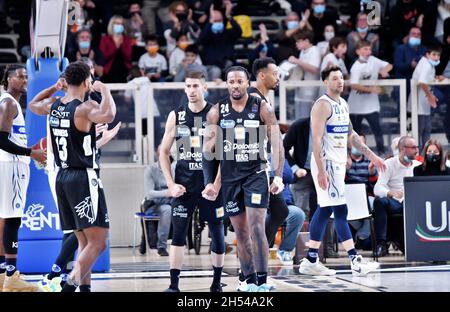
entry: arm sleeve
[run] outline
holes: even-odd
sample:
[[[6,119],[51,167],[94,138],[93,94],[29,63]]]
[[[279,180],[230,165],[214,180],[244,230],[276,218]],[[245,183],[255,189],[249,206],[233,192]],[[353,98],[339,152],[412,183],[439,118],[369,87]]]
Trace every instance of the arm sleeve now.
[[[0,134],[0,149],[1,149],[9,153],[16,155],[26,156],[30,156],[31,152],[31,149],[29,148],[24,147],[20,146],[9,140],[9,133],[7,132],[1,131]]]

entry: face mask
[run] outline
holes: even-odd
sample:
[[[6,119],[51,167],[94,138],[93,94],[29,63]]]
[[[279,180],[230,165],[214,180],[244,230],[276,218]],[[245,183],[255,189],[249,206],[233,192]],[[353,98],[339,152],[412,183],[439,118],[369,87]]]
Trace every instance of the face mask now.
[[[450,160],[446,160],[446,166],[450,168]]]
[[[184,50],[189,46],[189,42],[185,41],[183,41],[179,43],[179,45],[180,49]]]
[[[326,41],[330,41],[331,39],[335,37],[335,33],[330,31],[331,32],[325,32],[324,35]]]
[[[213,33],[218,34],[216,33],[220,33],[222,32],[224,28],[224,24],[221,22],[215,22],[214,24],[213,22],[211,29]]]
[[[325,5],[316,5],[314,8],[314,13],[319,14],[320,14],[324,13],[326,8]]]
[[[152,54],[156,54],[157,53],[159,48],[157,47],[150,47],[147,49],[148,53]]]
[[[264,44],[260,52],[263,53],[267,53],[268,52],[268,48],[266,44]]]
[[[357,148],[353,147],[352,146],[351,153],[352,155],[356,157],[358,157],[362,156],[362,154]]]
[[[113,27],[113,32],[116,34],[122,34],[124,31],[124,26],[120,24],[114,24]]]
[[[368,58],[365,58],[361,56],[360,55],[359,60],[361,60],[363,62],[367,62],[368,60]]]
[[[416,158],[413,156],[412,160],[409,156],[405,155],[404,155],[403,158],[404,161],[409,164],[413,162],[412,161]]]
[[[368,31],[368,27],[362,28],[357,27],[357,32],[359,33],[363,33]]]
[[[176,16],[177,18],[180,22],[186,20],[187,18],[187,14],[183,12],[181,13],[176,13]]]
[[[436,61],[430,59],[428,60],[430,64],[434,67],[439,65],[440,64],[440,60],[436,60]]]
[[[80,49],[89,49],[90,47],[90,41],[80,41],[79,44]]]
[[[294,29],[298,27],[299,23],[298,21],[288,21],[287,24],[287,29],[289,30]]]
[[[369,3],[370,0],[361,0],[361,2],[365,4]]]
[[[440,155],[432,154],[427,154],[426,157],[427,161],[431,163],[437,163],[440,159]]]
[[[421,40],[420,38],[410,37],[408,40],[409,45],[412,46],[417,46],[421,44]]]

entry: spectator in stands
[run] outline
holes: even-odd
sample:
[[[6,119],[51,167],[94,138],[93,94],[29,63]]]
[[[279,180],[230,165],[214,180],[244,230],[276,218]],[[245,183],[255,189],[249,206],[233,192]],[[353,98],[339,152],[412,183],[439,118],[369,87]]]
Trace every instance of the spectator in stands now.
[[[240,26],[231,15],[232,6],[228,5],[225,12],[225,20],[222,11],[214,10],[212,5],[211,5],[209,22],[204,27],[200,35],[198,42],[203,46],[202,59],[205,65],[207,66],[210,79],[214,80],[222,77],[221,70],[233,65],[234,46],[239,38],[241,37],[242,31]],[[224,28],[229,20],[231,25],[231,29]]]
[[[439,76],[450,79],[450,61],[449,63],[450,57],[450,17],[444,21],[444,33],[443,37],[444,39],[444,43],[441,54],[440,63],[436,68],[436,75]],[[447,104],[446,114],[444,124],[445,131],[446,137],[448,142],[450,142],[450,106]],[[450,86],[443,86],[443,90],[445,98],[444,101],[446,103],[450,103]]]
[[[337,12],[334,8],[327,5],[326,0],[311,0],[311,10],[312,14],[309,15],[308,21],[312,28],[314,33],[314,41],[311,42],[315,44],[318,42],[325,40],[324,35],[324,30],[327,25],[332,25],[337,30],[337,23],[338,17]]]
[[[294,34],[299,31],[305,29],[313,30],[308,28],[308,24],[307,20],[309,16],[309,10],[306,10],[301,21],[298,14],[293,11],[288,14],[285,20],[283,20],[283,29],[277,34],[278,48],[278,56],[276,59],[279,63],[287,59],[291,56],[297,55],[296,43],[294,38]]]
[[[323,57],[330,51],[329,48],[329,43],[331,39],[335,37],[335,33],[336,33],[335,29],[333,25],[328,25],[326,26],[325,26],[323,35],[325,39],[326,40],[321,41],[317,43],[317,47],[318,47],[320,51],[321,57]]]
[[[433,87],[428,86],[429,83],[433,82],[435,78],[442,80],[442,76],[436,77],[435,67],[439,64],[440,55],[442,51],[441,46],[431,46],[427,48],[425,56],[422,57],[416,67],[413,73],[412,78],[418,82],[418,101],[419,135],[419,145],[422,146],[428,141],[431,135],[431,107],[436,109],[438,101],[437,98],[433,93]],[[409,107],[411,104],[411,95],[409,101]]]
[[[422,154],[424,161],[422,164],[415,167],[413,173],[414,171],[414,176],[429,176],[450,175],[450,169],[446,165],[446,160],[441,143],[437,140],[431,139],[426,142]]]
[[[192,17],[193,21],[202,28],[208,20],[209,11],[210,7],[213,2],[212,0],[197,0],[191,5],[192,13],[193,11]]]
[[[126,26],[127,32],[133,40],[135,42],[140,45],[144,45],[144,38],[148,36],[147,29],[146,21],[142,17],[141,7],[139,3],[131,3],[129,9],[128,13],[128,17],[126,20]]]
[[[351,147],[351,150],[349,151],[347,160],[345,184],[364,183],[366,186],[366,192],[368,196],[373,196],[373,187],[377,179],[377,171],[372,162],[368,159],[355,147]],[[355,244],[357,249],[371,249],[370,226],[370,221],[366,219],[367,220],[359,220],[349,221],[349,223],[354,230],[356,230],[356,242]],[[364,134],[360,135],[362,141],[366,144],[366,138]]]
[[[314,34],[310,31],[306,30],[305,31],[301,31],[295,34],[294,38],[296,41],[297,49],[300,50],[300,54],[299,58],[292,56],[289,57],[288,61],[299,66],[304,72],[303,80],[319,80],[319,71],[321,63],[321,58],[319,49],[313,43]],[[296,89],[295,96],[295,117],[296,119],[308,117],[310,115],[311,107],[317,96],[318,88],[316,87],[302,87]]]
[[[408,33],[410,29],[415,26],[422,29],[424,15],[423,14],[420,6],[420,2],[416,0],[398,0],[396,4],[393,8],[391,14],[391,20],[395,25],[392,29],[392,33],[394,38],[393,42],[393,46],[394,50],[399,44],[406,43]]]
[[[127,75],[132,66],[131,62],[132,56],[132,39],[125,34],[124,21],[123,17],[116,15],[109,20],[107,35],[102,36],[100,43],[100,50],[105,58],[104,73],[102,80],[103,82],[114,83],[126,82]]]
[[[186,34],[180,34],[178,38],[177,39],[177,46],[172,52],[169,59],[169,74],[175,76],[176,74],[176,70],[181,63],[185,57],[185,51],[187,47],[188,47],[190,43]],[[201,62],[199,58],[195,61],[198,61],[201,65]]]
[[[90,31],[86,28],[80,30],[77,34],[76,40],[77,44],[77,50],[71,55],[69,55],[69,61],[73,62],[79,60],[84,57],[88,58],[94,63],[95,73],[96,77],[101,77],[103,74],[103,68],[104,60],[103,55],[100,50],[92,46],[92,36]]]
[[[155,35],[149,35],[146,40],[146,46],[147,52],[141,56],[139,60],[138,65],[144,75],[145,75],[153,82],[164,81],[164,78],[167,74],[168,69],[167,62],[165,58],[162,54],[158,53],[159,48],[158,39]]]
[[[184,52],[186,53],[183,59],[175,70],[176,74],[174,78],[174,82],[185,82],[185,77],[187,72],[192,71],[203,72],[206,80],[210,81],[207,71],[206,67],[202,65],[202,62],[199,56],[198,49],[196,45],[189,45]]]
[[[373,213],[376,236],[377,243],[376,254],[377,257],[382,257],[388,254],[387,245],[387,236],[388,216],[395,214],[403,214],[404,187],[403,182],[403,178],[413,176],[413,168],[418,163],[414,160],[418,152],[418,147],[414,138],[407,136],[403,136],[399,141],[398,145],[399,149],[399,156],[390,158],[385,161],[386,171],[379,172],[379,176],[374,188],[374,192],[377,197],[374,202],[374,209]],[[400,240],[396,242],[402,251],[404,245],[401,238],[396,238]],[[398,233],[400,229],[392,229],[392,233]]]
[[[367,20],[369,16],[365,13],[359,13],[357,16],[357,21],[355,30],[349,33],[347,36],[348,51],[347,54],[349,58],[350,63],[355,62],[358,57],[356,51],[358,42],[364,40],[369,41],[371,45],[372,55],[378,56],[379,48],[379,36],[369,30],[369,26]]]
[[[182,34],[187,35],[189,40],[193,42],[197,40],[200,33],[200,28],[195,23],[192,19],[192,11],[184,1],[174,1],[169,8],[169,15],[171,22],[167,29],[164,32],[164,36],[166,40],[167,44],[167,48],[166,52],[168,59],[176,46],[177,38]]]
[[[157,233],[158,237],[157,248],[159,256],[168,256],[167,247],[167,241],[169,234],[171,223],[171,197],[169,197],[167,184],[160,166],[159,161],[145,168],[144,177],[144,181],[145,201],[147,202],[145,214],[154,214],[159,215],[160,219],[158,223],[158,229]],[[141,239],[141,246],[140,250],[142,250],[142,244],[145,243],[145,239]],[[159,152],[160,148],[158,147],[156,154],[159,159]]]
[[[287,160],[286,159],[284,163],[283,174],[283,182],[285,186],[283,193],[284,200],[285,200],[289,210],[289,213],[285,221],[286,225],[285,234],[278,249],[277,254],[278,259],[284,264],[291,265],[292,263],[292,257],[291,253],[296,245],[297,236],[301,229],[305,220],[305,214],[302,209],[297,206],[294,201],[292,193],[289,187],[289,184],[293,183],[295,179],[294,174],[291,169]]]
[[[415,26],[410,29],[408,37],[408,42],[404,44],[399,45],[395,51],[394,58],[394,65],[396,76],[396,78],[407,78],[407,83],[408,89],[409,91],[409,80],[412,76],[413,72],[422,56],[425,55],[426,47],[421,44],[421,37],[422,37],[420,28]]]
[[[434,34],[429,34],[434,36],[440,43],[444,43],[445,45],[446,39],[446,35],[445,26],[444,21],[450,17],[450,1],[446,1],[444,0],[439,3],[437,10],[437,14],[436,19],[435,30]]]
[[[265,58],[270,57],[274,58],[277,57],[277,50],[274,46],[267,33],[266,27],[262,22],[259,26],[260,32],[256,37],[256,47],[250,51],[248,59],[250,64],[253,64],[254,61],[259,58]]]
[[[329,43],[329,53],[325,55],[323,59],[321,64],[320,71],[322,71],[326,68],[332,66],[336,66],[340,67],[345,79],[348,77],[348,71],[344,62],[347,49],[347,42],[344,38],[340,37],[333,37]]]
[[[377,80],[379,74],[383,78],[388,77],[393,66],[387,62],[381,60],[371,55],[371,42],[364,40],[358,42],[356,51],[359,57],[351,67],[350,78],[351,92],[348,101],[350,112],[350,117],[355,131],[360,133],[362,121],[365,118],[368,122],[375,137],[377,149],[379,154],[385,153],[383,138],[383,133],[380,124],[380,104],[378,96],[382,90],[379,86],[370,86],[364,85],[364,80]]]

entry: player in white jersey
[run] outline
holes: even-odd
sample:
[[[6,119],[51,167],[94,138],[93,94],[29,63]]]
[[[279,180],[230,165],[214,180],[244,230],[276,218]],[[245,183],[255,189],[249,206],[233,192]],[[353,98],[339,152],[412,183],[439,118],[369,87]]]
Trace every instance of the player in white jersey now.
[[[326,94],[322,96],[314,103],[311,113],[311,127],[313,154],[311,160],[311,172],[317,192],[318,207],[310,223],[310,233],[309,250],[306,257],[302,261],[300,265],[300,273],[311,275],[334,275],[337,271],[329,269],[322,265],[318,259],[318,250],[330,216],[334,213],[335,229],[351,261],[352,273],[356,275],[364,275],[378,268],[379,264],[375,262],[369,262],[365,260],[356,252],[350,229],[347,220],[347,208],[344,191],[345,187],[344,181],[346,168],[347,152],[347,141],[349,140],[352,146],[358,149],[382,171],[385,167],[383,160],[373,153],[361,140],[359,136],[353,129],[349,116],[348,104],[340,95],[343,90],[344,84],[343,74],[340,68],[335,65],[322,71],[322,79],[326,88]]]
[[[29,169],[30,157],[40,162],[45,162],[47,156],[43,150],[33,150],[27,147],[27,137],[25,129],[25,120],[19,102],[21,95],[26,92],[27,82],[27,76],[26,69],[20,65],[6,66],[2,83],[6,91],[0,98],[0,216],[0,291],[6,292],[13,291],[37,291],[38,287],[24,281],[16,269],[18,246],[18,233],[26,200],[26,196],[29,179]]]

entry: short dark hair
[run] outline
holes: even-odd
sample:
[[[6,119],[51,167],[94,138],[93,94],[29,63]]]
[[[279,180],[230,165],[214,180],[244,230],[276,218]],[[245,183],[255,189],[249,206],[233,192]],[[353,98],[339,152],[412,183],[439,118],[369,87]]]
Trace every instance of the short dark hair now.
[[[250,75],[248,71],[244,67],[240,66],[232,66],[227,69],[226,70],[225,75],[225,79],[227,79],[228,75],[230,72],[234,72],[238,71],[239,72],[243,72],[245,73],[248,80],[250,80]]]
[[[347,42],[345,38],[341,37],[334,37],[330,39],[329,44],[329,51],[333,53],[334,52],[333,48],[337,49],[340,44],[346,44],[347,46]]]
[[[12,74],[15,74],[16,70],[19,69],[26,69],[25,66],[18,64],[10,64],[5,67],[2,80],[1,83],[4,87],[5,92],[8,88],[8,78],[11,77]]]
[[[293,37],[295,41],[308,39],[310,43],[313,43],[314,38],[314,34],[312,31],[308,30],[300,30],[300,31],[295,32]]]
[[[360,40],[356,45],[356,50],[357,50],[363,47],[370,46],[371,46],[371,42],[370,42],[367,40]]]
[[[199,71],[187,71],[185,78],[198,79],[205,80],[205,77],[203,72]]]
[[[187,46],[185,50],[185,53],[190,52],[195,54],[198,55],[199,53],[198,47],[195,45],[191,44]]]
[[[255,77],[257,77],[258,73],[263,69],[265,69],[267,68],[269,64],[276,64],[275,60],[272,58],[268,57],[266,58],[260,58],[255,60],[252,66],[252,72]]]
[[[334,66],[329,66],[324,69],[321,73],[322,82],[323,81],[324,81],[329,77],[330,73],[336,71],[340,71],[342,74],[342,69],[338,66],[332,65]]]
[[[440,54],[442,53],[442,49],[441,46],[437,45],[429,45],[431,46],[427,46],[426,53],[429,53],[436,52]]]
[[[153,34],[148,35],[145,39],[145,41],[146,45],[149,41],[153,41],[158,43],[159,44],[158,38],[157,35]]]
[[[71,63],[65,70],[64,76],[68,84],[68,85],[79,86],[87,79],[89,78],[91,74],[89,66],[85,63],[80,61],[76,61],[76,62]]]

